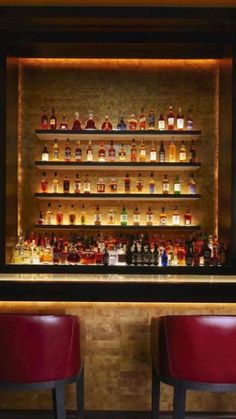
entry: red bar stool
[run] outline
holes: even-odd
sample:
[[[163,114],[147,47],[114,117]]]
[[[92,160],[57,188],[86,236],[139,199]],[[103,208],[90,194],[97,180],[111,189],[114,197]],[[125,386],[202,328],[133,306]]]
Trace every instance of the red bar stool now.
[[[187,389],[200,391],[223,392],[229,392],[236,391],[236,316],[217,316],[205,315],[197,316],[169,316],[152,319],[151,326],[152,373],[152,419],[159,419],[160,387],[160,382],[163,382],[174,387],[173,415],[174,419],[184,419],[186,393]]]
[[[77,403],[77,419],[83,418],[83,368],[80,356],[80,325],[76,316],[61,315],[0,314],[0,389],[20,390],[41,389],[51,389],[53,393],[53,400],[54,414],[56,419],[66,419],[64,390],[67,383],[76,383]]]

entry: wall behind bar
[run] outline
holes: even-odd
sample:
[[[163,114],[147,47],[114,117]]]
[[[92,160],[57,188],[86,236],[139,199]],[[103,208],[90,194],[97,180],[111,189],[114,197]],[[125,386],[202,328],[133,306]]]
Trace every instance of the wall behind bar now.
[[[185,314],[227,314],[236,315],[236,304],[175,304],[161,303],[155,304],[145,303],[45,303],[41,302],[29,303],[22,302],[18,303],[0,303],[0,312],[67,314],[79,316],[84,326],[85,334],[83,341],[85,356],[85,409],[90,410],[150,410],[151,382],[150,335],[150,321],[153,316]],[[188,392],[186,410],[199,411],[236,411],[236,399],[233,393],[224,394],[193,392]],[[19,393],[0,391],[0,409],[50,409],[52,405],[50,392],[23,392]],[[161,410],[172,410],[172,389],[164,384],[161,390]],[[68,409],[75,409],[75,395],[73,386],[67,386],[66,399]]]

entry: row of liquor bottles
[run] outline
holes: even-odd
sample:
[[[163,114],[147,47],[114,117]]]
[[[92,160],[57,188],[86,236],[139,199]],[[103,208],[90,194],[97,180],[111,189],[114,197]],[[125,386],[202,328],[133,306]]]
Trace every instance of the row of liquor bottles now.
[[[135,139],[133,139],[131,144],[125,146],[122,142],[119,148],[111,140],[110,145],[106,145],[102,141],[97,148],[90,140],[86,148],[83,150],[79,140],[73,151],[69,138],[68,137],[62,153],[56,138],[54,142],[51,152],[45,142],[41,155],[41,161],[64,161],[66,162],[75,161],[79,162],[84,161],[112,162],[119,161],[123,162],[127,161],[134,162],[170,162],[185,162],[196,163],[196,147],[193,140],[188,151],[184,141],[182,141],[178,150],[176,145],[172,140],[167,148],[162,141],[160,144],[159,151],[154,141],[149,148],[142,140],[139,146],[136,143]]]
[[[70,129],[74,131],[79,131],[83,129],[88,130],[94,130],[99,129],[106,131],[110,131],[115,129],[120,130],[144,130],[148,129],[169,130],[185,130],[183,129],[192,130],[193,128],[193,123],[192,110],[189,109],[185,118],[181,107],[178,108],[178,112],[175,114],[172,106],[170,106],[165,116],[162,112],[156,122],[156,116],[152,108],[148,115],[145,114],[144,108],[142,108],[138,118],[134,113],[131,113],[126,124],[124,116],[121,116],[116,126],[111,122],[107,114],[99,127],[94,117],[93,111],[89,110],[87,119],[84,124],[80,121],[79,112],[75,112],[73,123],[70,125],[67,121],[65,114],[63,115],[59,124],[56,114],[54,107],[49,117],[45,109],[43,111],[40,122],[40,127],[43,131],[48,129],[55,130],[59,129],[60,130],[65,131]]]
[[[44,236],[33,233],[30,235],[20,235],[13,253],[12,263],[21,264],[38,264],[101,265],[155,266],[222,266],[227,265],[229,250],[217,238],[210,235],[201,234],[183,239],[166,240],[163,235],[159,238],[146,235],[120,235],[116,237],[103,237],[101,234],[96,237],[83,237],[72,234],[67,238],[52,234],[50,238],[46,232]]]
[[[111,194],[119,192],[124,193],[148,193],[153,194],[158,193],[157,186],[157,181],[154,176],[154,172],[150,174],[149,180],[140,173],[138,173],[136,180],[130,177],[129,173],[126,174],[121,183],[117,181],[117,178],[113,177],[106,181],[105,177],[99,177],[96,184],[92,183],[89,175],[87,173],[82,181],[78,172],[75,178],[72,182],[66,174],[62,180],[59,180],[58,172],[54,172],[54,176],[49,183],[46,173],[44,171],[40,182],[40,191],[45,194],[49,192],[57,194],[58,193],[62,193],[66,194],[68,193],[81,194],[79,193],[90,194],[91,192],[98,193],[111,193]],[[182,192],[182,181],[180,180],[180,176],[176,175],[175,179],[171,182],[169,181],[167,173],[165,174],[160,184],[162,194],[167,195],[172,192],[175,195],[180,195]],[[191,195],[196,194],[196,182],[193,174],[191,174],[187,181],[188,185],[187,193]]]
[[[96,205],[93,212],[94,216],[94,225],[118,225],[118,219],[121,226],[125,226],[129,225],[138,226],[144,225],[151,226],[159,225],[164,226],[170,225],[177,226],[183,225],[189,227],[192,223],[192,215],[189,208],[187,208],[185,213],[181,214],[177,206],[175,206],[171,213],[167,213],[164,206],[162,207],[160,212],[153,211],[150,205],[147,209],[146,214],[141,214],[140,209],[136,206],[132,212],[127,210],[126,206],[122,206],[120,210],[111,208],[106,211],[102,210],[99,205]],[[83,203],[82,207],[78,210],[72,203],[69,212],[65,212],[61,204],[57,204],[57,208],[52,209],[52,204],[48,203],[47,211],[40,211],[38,222],[39,225],[72,225],[88,225],[88,215],[91,220],[91,207],[89,213]]]

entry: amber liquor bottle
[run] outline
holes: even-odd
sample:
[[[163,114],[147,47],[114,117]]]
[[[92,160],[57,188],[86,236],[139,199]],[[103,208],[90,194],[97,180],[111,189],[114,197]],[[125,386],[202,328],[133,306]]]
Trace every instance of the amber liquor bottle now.
[[[74,193],[77,194],[81,193],[81,181],[79,177],[79,174],[76,174],[76,177],[74,181]]]
[[[99,147],[98,154],[98,161],[101,162],[105,162],[105,149],[104,144],[105,143],[101,142]]]
[[[139,161],[142,162],[146,162],[146,147],[144,143],[144,140],[142,139],[140,147],[139,157]]]
[[[189,154],[189,159],[190,163],[195,163],[196,161],[196,148],[193,140],[192,139],[191,146]]]
[[[49,126],[51,130],[56,130],[57,128],[57,119],[55,114],[55,110],[56,109],[52,108],[52,113],[49,120]]]
[[[126,193],[130,193],[131,189],[131,180],[128,173],[127,173],[124,179],[124,192]]]
[[[89,140],[89,141],[86,154],[87,156],[87,161],[93,161],[93,152],[91,140]]]
[[[175,116],[173,112],[173,107],[171,106],[169,106],[169,111],[167,115],[167,126],[168,130],[174,130],[175,122]]]
[[[146,128],[146,117],[144,113],[144,109],[142,106],[141,111],[139,118],[139,129],[141,130],[145,130]]]
[[[80,142],[78,139],[77,145],[75,149],[75,161],[79,162],[82,161],[82,149],[80,143]]]
[[[43,111],[41,118],[40,128],[43,130],[47,130],[48,128],[48,117],[46,113],[46,111],[44,108]]]
[[[164,178],[162,184],[162,193],[166,195],[169,194],[169,186],[170,186],[168,178],[166,174],[165,173]]]
[[[94,219],[94,224],[97,225],[101,225],[101,221],[102,217],[99,205],[96,206],[96,207]]]
[[[71,204],[71,208],[69,214],[69,223],[72,225],[74,225],[76,220],[76,215],[75,211],[74,206],[75,205]]]
[[[184,116],[182,112],[182,108],[180,106],[179,109],[177,116],[176,122],[177,126],[177,130],[183,130],[184,128]]]
[[[70,181],[68,177],[69,176],[65,176],[63,183],[63,193],[69,193],[70,187]]]
[[[59,203],[58,208],[56,215],[56,221],[58,225],[64,224],[63,223],[63,214],[61,204],[60,205]]]
[[[48,161],[49,159],[49,154],[48,149],[46,144],[44,144],[44,145],[41,156],[41,160],[44,161]]]
[[[165,151],[163,142],[161,142],[159,153],[159,161],[160,163],[164,163],[165,161]]]
[[[130,153],[130,158],[131,162],[137,162],[137,148],[135,143],[135,139],[132,139],[132,143]]]
[[[67,138],[64,152],[64,158],[66,162],[71,161],[71,149],[70,142],[69,138]]]
[[[153,141],[151,146],[150,153],[150,162],[156,162],[157,160],[157,150],[155,145]]]
[[[113,141],[112,139],[110,145],[108,152],[108,157],[110,162],[114,162],[116,159],[116,152]]]
[[[41,181],[41,191],[44,193],[48,192],[48,182],[46,177],[46,173],[44,171],[43,174]]]

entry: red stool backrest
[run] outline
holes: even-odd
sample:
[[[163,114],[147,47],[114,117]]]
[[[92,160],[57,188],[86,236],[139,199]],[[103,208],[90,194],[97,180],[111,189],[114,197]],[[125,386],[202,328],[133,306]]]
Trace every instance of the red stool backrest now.
[[[15,314],[0,314],[0,381],[16,382],[24,383],[50,381],[67,378],[77,375],[80,367],[80,331],[79,322],[77,318],[73,316],[41,315]]]
[[[209,315],[197,316],[169,316],[152,319],[152,353],[154,365],[161,375],[169,376],[174,378],[199,382],[220,383],[236,383],[236,316],[213,316]]]

